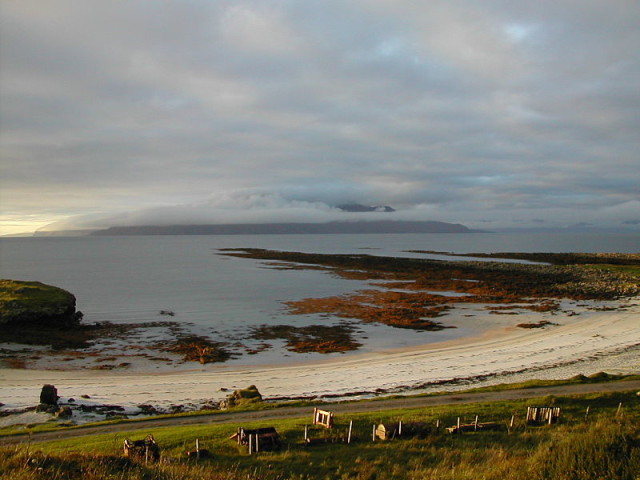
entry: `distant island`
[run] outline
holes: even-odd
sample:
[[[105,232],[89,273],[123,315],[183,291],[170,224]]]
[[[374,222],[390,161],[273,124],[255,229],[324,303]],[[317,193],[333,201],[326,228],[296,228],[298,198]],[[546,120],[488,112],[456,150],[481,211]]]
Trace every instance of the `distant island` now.
[[[253,224],[222,224],[200,225],[157,225],[135,226],[116,226],[92,232],[91,235],[98,236],[141,235],[243,235],[276,234],[378,234],[401,233],[467,233],[478,232],[463,225],[434,221],[402,221],[384,220],[382,221],[338,221],[323,223],[275,223]]]

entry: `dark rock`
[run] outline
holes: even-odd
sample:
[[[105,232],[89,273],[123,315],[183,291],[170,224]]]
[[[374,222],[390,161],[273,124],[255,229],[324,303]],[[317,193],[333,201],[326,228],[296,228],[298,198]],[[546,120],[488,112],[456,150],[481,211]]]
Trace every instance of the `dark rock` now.
[[[157,409],[153,406],[148,404],[142,404],[137,406],[140,410],[142,414],[154,415],[159,413]]]
[[[61,418],[70,418],[73,414],[71,407],[67,406],[66,406],[59,408],[55,414],[56,417]]]
[[[108,412],[105,414],[105,418],[111,420],[116,420],[120,419],[124,420],[129,419],[129,416],[125,414],[113,412]]]
[[[105,414],[107,415],[112,414],[116,414],[116,412],[124,412],[125,408],[121,406],[115,405],[84,405],[80,404],[77,408],[83,412],[88,413],[92,413]]]
[[[122,412],[126,410],[124,407],[117,405],[110,405],[106,404],[104,405],[100,405],[98,406],[98,410],[105,411],[109,411]]]
[[[35,412],[42,412],[51,414],[55,414],[58,410],[59,409],[57,405],[53,405],[41,403],[35,408]]]
[[[55,405],[57,406],[59,398],[57,394],[57,390],[55,386],[49,384],[45,384],[42,388],[40,396],[40,404]]]

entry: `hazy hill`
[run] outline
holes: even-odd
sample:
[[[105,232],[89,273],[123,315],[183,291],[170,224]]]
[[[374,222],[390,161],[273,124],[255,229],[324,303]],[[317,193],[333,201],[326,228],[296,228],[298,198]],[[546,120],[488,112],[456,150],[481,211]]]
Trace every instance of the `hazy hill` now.
[[[204,225],[177,225],[117,226],[93,232],[90,235],[236,235],[267,234],[364,234],[387,233],[469,233],[473,231],[463,225],[434,221],[399,221],[386,220],[382,221],[339,221],[324,223],[276,223],[254,224],[226,224]]]

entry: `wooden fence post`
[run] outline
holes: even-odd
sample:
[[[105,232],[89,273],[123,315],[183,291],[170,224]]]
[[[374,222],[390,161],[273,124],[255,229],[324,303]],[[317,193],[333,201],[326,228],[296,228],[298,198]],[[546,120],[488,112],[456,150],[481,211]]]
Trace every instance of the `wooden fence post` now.
[[[350,444],[352,435],[352,429],[353,421],[351,420],[349,424],[349,428],[348,432],[347,443]]]
[[[400,419],[398,429],[398,436],[401,437],[402,435],[402,422]]]
[[[436,430],[438,434],[440,430],[440,419],[437,419],[436,422]]]
[[[373,427],[372,440],[372,442],[375,442],[376,432],[376,425],[374,423]]]
[[[515,415],[512,415],[510,422],[510,429],[513,429],[514,425],[515,417]]]
[[[249,440],[248,438],[249,446],[249,455],[252,455],[253,453],[253,435],[251,434],[249,434]]]
[[[590,406],[587,406],[585,414],[585,422],[587,421],[590,409]]]
[[[474,426],[474,431],[477,431],[478,426],[478,422],[479,418],[477,414],[475,417]]]

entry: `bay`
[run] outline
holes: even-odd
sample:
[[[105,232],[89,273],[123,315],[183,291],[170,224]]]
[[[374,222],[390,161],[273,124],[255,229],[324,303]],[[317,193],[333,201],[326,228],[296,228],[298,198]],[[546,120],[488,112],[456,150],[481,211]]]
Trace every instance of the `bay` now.
[[[443,251],[456,253],[527,252],[607,252],[637,253],[640,245],[640,234],[528,234],[467,233],[463,234],[289,235],[56,237],[0,238],[0,277],[20,280],[35,280],[65,288],[77,296],[77,308],[85,314],[85,322],[140,323],[167,320],[175,321],[189,331],[225,339],[246,337],[251,327],[264,324],[336,324],[341,320],[310,315],[288,315],[281,302],[306,298],[345,294],[365,287],[365,282],[337,278],[325,272],[310,270],[282,270],[266,267],[263,262],[220,255],[219,249],[249,247],[317,253],[353,253],[395,256],[420,256],[407,250]],[[381,325],[359,326],[358,340],[364,344],[360,352],[403,347],[451,339],[476,333],[483,327],[463,318],[447,316],[442,321],[457,328],[434,332],[413,332]],[[279,344],[272,349],[251,359],[243,357],[232,361],[238,363],[274,363],[290,361],[289,353]],[[318,359],[318,354],[297,354],[295,360]],[[160,316],[162,310],[174,312],[174,317]]]

